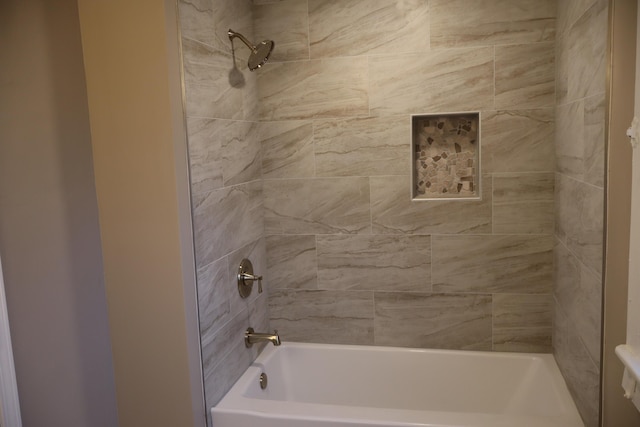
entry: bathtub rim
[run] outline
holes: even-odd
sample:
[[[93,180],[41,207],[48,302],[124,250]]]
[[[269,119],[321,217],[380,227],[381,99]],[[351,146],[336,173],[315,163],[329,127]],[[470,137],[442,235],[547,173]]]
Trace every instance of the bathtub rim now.
[[[286,341],[279,347],[269,345],[264,349],[220,401],[209,410],[214,419],[231,415],[242,416],[257,420],[280,420],[293,422],[292,426],[304,421],[327,422],[333,425],[365,426],[436,427],[473,425],[475,427],[484,427],[539,426],[542,419],[546,420],[545,427],[585,427],[553,355],[548,353],[499,352],[467,350],[430,349],[367,345],[307,343]],[[560,404],[566,413],[562,416],[551,417],[473,412],[421,411],[401,409],[338,405],[319,403],[296,402],[257,399],[245,396],[245,392],[263,371],[265,365],[281,351],[289,349],[321,350],[370,351],[381,353],[401,353],[475,356],[488,357],[494,359],[524,359],[540,361],[550,373],[552,384],[559,391]],[[376,417],[374,419],[358,417],[356,412],[365,410]],[[434,420],[424,424],[424,413],[429,413]],[[478,424],[463,424],[470,418],[477,420]],[[250,400],[253,408],[247,408],[242,404]],[[397,421],[396,415],[404,414],[403,421]],[[331,416],[326,413],[340,414],[344,417]],[[344,422],[346,414],[348,422]]]

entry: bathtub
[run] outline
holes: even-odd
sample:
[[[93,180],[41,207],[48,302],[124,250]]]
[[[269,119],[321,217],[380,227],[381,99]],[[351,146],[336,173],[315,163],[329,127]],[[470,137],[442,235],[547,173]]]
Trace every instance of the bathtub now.
[[[544,354],[502,353],[438,350],[421,350],[385,347],[284,343],[278,347],[269,345],[241,377],[223,399],[211,410],[213,427],[420,427],[468,426],[483,427],[584,427],[552,355]],[[265,390],[260,387],[260,376],[266,372],[268,381]]]

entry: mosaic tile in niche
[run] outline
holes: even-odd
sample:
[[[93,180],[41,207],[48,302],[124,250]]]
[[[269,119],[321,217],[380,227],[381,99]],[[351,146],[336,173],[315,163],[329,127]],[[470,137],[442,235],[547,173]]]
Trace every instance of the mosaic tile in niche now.
[[[413,198],[418,199],[445,198],[479,198],[479,113],[464,113],[462,114],[444,114],[412,116],[413,140]]]

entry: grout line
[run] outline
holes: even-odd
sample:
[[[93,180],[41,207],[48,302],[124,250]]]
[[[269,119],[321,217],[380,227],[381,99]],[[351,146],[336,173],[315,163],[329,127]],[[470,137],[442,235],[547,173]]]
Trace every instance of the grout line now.
[[[496,106],[496,46],[494,43],[493,48],[493,107],[494,111],[497,107]]]
[[[495,309],[495,304],[494,293],[490,294],[491,300],[491,345],[492,351],[495,351],[495,341],[494,337],[495,323],[495,315],[494,317]]]
[[[306,2],[306,7],[307,27],[307,46],[308,50],[307,51],[307,60],[311,60],[310,41],[310,21],[309,8],[309,4],[308,0]]]
[[[318,178],[317,171],[317,165],[316,144],[316,140],[315,136],[316,132],[316,120],[311,120],[311,125],[312,129],[311,134],[312,143],[313,157],[313,177],[311,178]],[[282,179],[290,179],[288,178],[279,178]]]
[[[370,235],[373,235],[373,219],[372,198],[372,181],[369,177],[368,181],[369,185],[369,210],[370,228],[369,226]]]
[[[434,261],[433,263],[434,246],[433,244],[434,240],[433,235],[430,235],[430,283],[430,287],[429,285],[430,292],[433,292],[434,274]]]
[[[372,292],[372,331],[373,345],[376,345],[376,330],[375,326],[376,322],[375,323],[376,316],[375,312],[376,302],[376,292],[375,290],[370,292]]]
[[[579,267],[586,269],[587,272],[596,278],[601,282],[602,273],[598,273],[589,266],[570,248],[568,246],[564,240],[560,238],[560,236],[554,234],[553,236],[558,243],[563,246],[564,249],[579,263]]]
[[[367,77],[366,75],[367,81],[367,95],[368,113],[368,117],[371,117],[371,72],[370,55],[366,55],[366,69]]]
[[[300,177],[285,177],[283,178],[279,177],[269,178],[265,178],[265,180],[274,181],[312,180],[327,179],[336,179],[334,180],[343,179],[360,179],[364,178],[395,177],[408,177],[408,175],[359,175],[337,176],[326,176],[320,175],[322,176]],[[450,199],[453,201],[456,199]]]
[[[590,98],[593,98],[597,96],[606,96],[606,91],[599,91],[582,97],[569,100],[563,103],[557,103],[551,107],[566,107],[572,104],[579,102],[584,101]]]
[[[495,226],[495,194],[495,188],[494,175],[493,172],[490,176],[491,184],[491,229],[492,233],[490,234],[494,234]]]
[[[581,180],[564,173],[556,171],[555,174],[559,175],[565,178],[587,186],[596,189],[600,190],[604,190],[604,187],[600,187],[590,183]]]
[[[314,242],[315,262],[315,270],[316,284],[315,289],[317,290],[321,289],[319,285],[319,273],[318,275],[319,270],[319,266],[318,247],[318,235],[314,233]]]

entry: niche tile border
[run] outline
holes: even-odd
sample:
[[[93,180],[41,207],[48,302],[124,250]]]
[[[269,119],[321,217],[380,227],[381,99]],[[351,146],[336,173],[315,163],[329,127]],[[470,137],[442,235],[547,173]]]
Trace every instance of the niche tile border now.
[[[481,146],[480,111],[467,112],[423,114],[411,114],[411,150],[412,154],[411,169],[411,196],[413,201],[446,200],[481,200]]]

